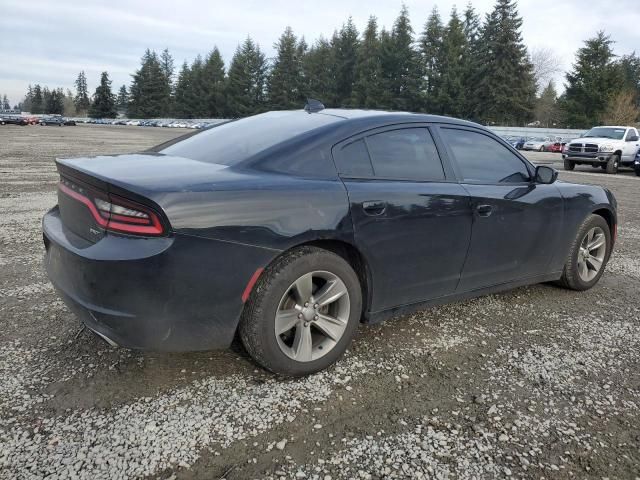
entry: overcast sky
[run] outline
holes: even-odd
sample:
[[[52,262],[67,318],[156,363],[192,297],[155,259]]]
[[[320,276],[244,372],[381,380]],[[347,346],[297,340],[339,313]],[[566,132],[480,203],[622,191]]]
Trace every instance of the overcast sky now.
[[[29,83],[73,89],[73,83],[80,69],[86,72],[91,94],[103,70],[109,71],[115,90],[131,81],[130,75],[139,65],[140,58],[146,48],[161,50],[168,46],[175,59],[177,68],[184,60],[190,61],[199,53],[204,55],[217,44],[228,64],[237,45],[249,34],[272,57],[274,42],[288,24],[297,35],[304,35],[309,43],[322,34],[327,37],[351,15],[361,32],[370,14],[377,16],[380,25],[391,27],[403,0],[329,0],[315,1],[293,0],[220,0],[216,1],[140,0],[111,0],[107,2],[87,0],[1,0],[0,9],[0,95],[6,93],[13,104],[21,100]],[[524,20],[523,37],[529,48],[550,47],[562,61],[564,70],[570,68],[576,50],[600,28],[612,34],[617,54],[627,54],[640,47],[640,11],[638,0],[519,0],[519,11]],[[413,28],[419,35],[432,8],[437,5],[445,22],[454,4],[462,11],[468,0],[404,0],[410,12]],[[494,0],[474,0],[473,5],[482,15],[491,9]]]

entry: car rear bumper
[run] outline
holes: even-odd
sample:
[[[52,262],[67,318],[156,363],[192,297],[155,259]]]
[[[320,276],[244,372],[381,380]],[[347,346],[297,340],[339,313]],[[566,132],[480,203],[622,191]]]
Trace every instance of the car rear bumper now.
[[[265,266],[278,253],[267,249],[185,235],[176,235],[169,237],[146,238],[109,234],[93,245],[72,233],[62,223],[58,211],[55,207],[43,218],[43,230],[46,253],[44,261],[47,274],[64,301],[86,326],[110,342],[129,348],[160,351],[190,351],[226,348],[232,342],[243,307],[242,296],[248,282],[257,269]]]

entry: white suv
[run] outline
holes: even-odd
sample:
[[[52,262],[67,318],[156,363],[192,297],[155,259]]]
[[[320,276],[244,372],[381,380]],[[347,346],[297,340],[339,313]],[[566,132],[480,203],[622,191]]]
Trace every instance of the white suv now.
[[[593,128],[577,139],[571,141],[563,151],[564,170],[573,170],[575,165],[588,164],[605,169],[607,173],[617,173],[619,165],[633,168],[636,155],[640,148],[640,144],[638,131],[635,127],[615,126],[599,126]]]

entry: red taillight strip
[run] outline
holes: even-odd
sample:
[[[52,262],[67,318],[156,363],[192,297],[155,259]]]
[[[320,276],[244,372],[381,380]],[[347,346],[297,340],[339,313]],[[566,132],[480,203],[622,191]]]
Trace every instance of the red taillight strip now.
[[[78,201],[84,204],[90,211],[92,215],[96,221],[99,225],[106,228],[109,223],[107,219],[103,218],[97,209],[94,203],[87,197],[73,190],[62,183],[59,183],[59,189],[64,193]]]
[[[242,302],[245,303],[248,299],[255,284],[264,270],[263,268],[258,268],[254,273],[247,284],[241,298],[242,298]]]
[[[159,235],[163,233],[163,228],[157,215],[150,211],[144,210],[148,215],[152,225],[134,225],[123,222],[139,223],[141,219],[137,218],[114,214],[109,214],[108,218],[104,218],[91,199],[68,187],[62,183],[59,183],[59,188],[62,192],[85,205],[89,210],[97,223],[105,229],[112,230],[124,233],[130,233],[152,235]]]

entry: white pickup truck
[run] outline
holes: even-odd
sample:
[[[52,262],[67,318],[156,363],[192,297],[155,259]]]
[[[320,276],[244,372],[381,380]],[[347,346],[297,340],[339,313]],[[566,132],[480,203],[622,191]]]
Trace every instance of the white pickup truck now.
[[[616,174],[619,166],[634,167],[634,161],[640,147],[639,134],[637,128],[626,126],[599,126],[593,128],[578,138],[573,140],[564,147],[562,155],[565,170],[573,170],[576,165],[587,164],[604,169],[607,173]]]

